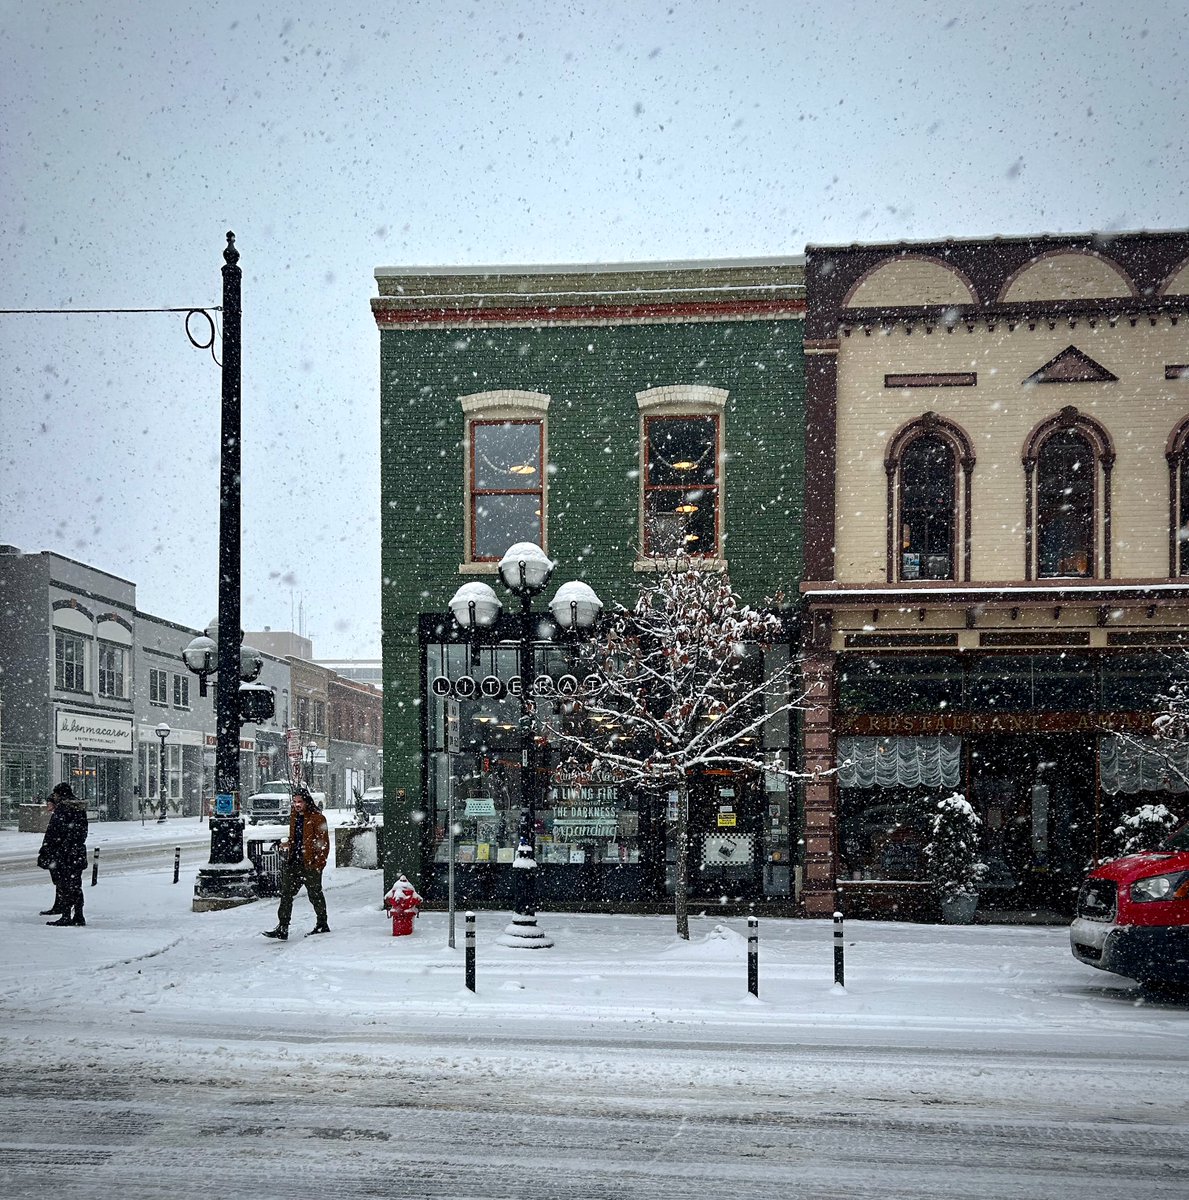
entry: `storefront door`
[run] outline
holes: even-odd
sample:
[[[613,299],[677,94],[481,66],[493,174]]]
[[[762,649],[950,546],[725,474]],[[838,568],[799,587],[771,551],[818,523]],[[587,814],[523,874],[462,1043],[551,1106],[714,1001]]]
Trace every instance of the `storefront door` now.
[[[761,832],[762,826],[757,781],[745,777],[724,773],[720,775],[709,775],[695,781],[690,788],[690,888],[692,896],[753,898],[762,894]]]
[[[78,799],[84,802],[89,812],[98,820],[118,819],[121,815],[119,806],[121,786],[121,760],[113,757],[83,754],[64,756],[64,767],[73,791]]]
[[[1066,913],[1092,856],[1095,808],[1095,740],[1092,735],[974,737],[971,741],[970,772],[973,804],[984,821],[984,857],[991,871],[981,888],[984,908],[1044,908]]]

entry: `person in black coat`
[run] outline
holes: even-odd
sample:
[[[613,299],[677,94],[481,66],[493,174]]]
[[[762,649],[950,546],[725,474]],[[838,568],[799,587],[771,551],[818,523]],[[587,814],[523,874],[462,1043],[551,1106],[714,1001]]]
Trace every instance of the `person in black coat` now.
[[[62,915],[64,911],[61,901],[61,894],[58,869],[56,863],[52,866],[43,844],[38,856],[37,864],[40,868],[48,870],[55,890],[55,894],[53,904],[50,909],[42,910],[40,915]],[[50,795],[45,802],[51,817],[56,807],[57,800],[55,796]]]
[[[59,782],[52,791],[53,809],[37,861],[50,871],[58,890],[59,919],[46,923],[53,926],[84,926],[82,876],[87,864],[86,842],[88,831],[88,821],[84,805],[77,800],[68,784]]]

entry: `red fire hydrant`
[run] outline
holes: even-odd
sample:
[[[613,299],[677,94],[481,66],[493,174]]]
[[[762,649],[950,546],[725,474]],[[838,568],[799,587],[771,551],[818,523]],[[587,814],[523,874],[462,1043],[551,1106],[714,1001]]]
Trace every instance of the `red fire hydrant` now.
[[[407,878],[402,873],[384,897],[384,905],[393,922],[393,937],[413,934],[413,923],[423,901]]]

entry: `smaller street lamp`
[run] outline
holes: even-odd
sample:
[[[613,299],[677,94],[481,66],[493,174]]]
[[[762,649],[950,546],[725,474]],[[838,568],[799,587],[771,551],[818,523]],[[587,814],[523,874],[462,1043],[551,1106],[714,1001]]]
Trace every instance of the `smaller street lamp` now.
[[[160,742],[159,770],[160,806],[160,815],[157,823],[164,823],[167,818],[166,775],[166,751],[165,744],[172,731],[170,726],[162,720],[156,727],[154,731]]]
[[[318,746],[316,742],[312,741],[305,746],[307,767],[306,770],[306,785],[313,792],[313,770]]]

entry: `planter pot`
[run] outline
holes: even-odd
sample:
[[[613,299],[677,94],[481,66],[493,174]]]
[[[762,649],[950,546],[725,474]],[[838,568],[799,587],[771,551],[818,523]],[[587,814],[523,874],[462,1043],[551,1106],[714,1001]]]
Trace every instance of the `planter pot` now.
[[[969,924],[973,923],[979,899],[977,892],[959,893],[941,899],[941,909],[943,922],[949,924]]]

